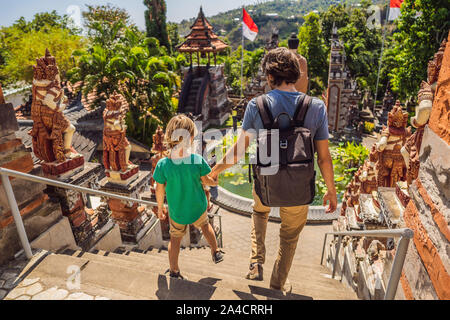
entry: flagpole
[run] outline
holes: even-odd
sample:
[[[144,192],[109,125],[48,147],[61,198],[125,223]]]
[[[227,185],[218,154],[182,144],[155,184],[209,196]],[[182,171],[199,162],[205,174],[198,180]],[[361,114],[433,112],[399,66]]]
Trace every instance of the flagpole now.
[[[390,4],[389,0],[386,0],[387,7],[385,23],[383,35],[382,42],[381,50],[379,60],[378,71],[377,78],[376,87],[374,100],[373,109],[375,112],[376,101],[379,83],[379,79],[380,75],[382,60],[383,56],[385,39],[387,26],[389,15],[390,7],[389,2]]]
[[[242,49],[241,66],[241,88],[240,95],[242,99],[243,97],[243,72],[244,54],[244,27],[243,18],[242,21]],[[242,8],[242,14],[243,16],[244,5]]]

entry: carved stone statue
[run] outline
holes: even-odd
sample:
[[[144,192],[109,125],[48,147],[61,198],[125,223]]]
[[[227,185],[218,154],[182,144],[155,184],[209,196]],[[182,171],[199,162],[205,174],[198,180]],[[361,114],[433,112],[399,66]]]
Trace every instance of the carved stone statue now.
[[[407,169],[407,184],[409,185],[417,178],[420,166],[419,155],[425,126],[428,122],[431,112],[433,100],[433,94],[431,85],[423,80],[418,95],[418,104],[415,111],[415,116],[411,118],[411,125],[416,128],[416,132],[408,138],[406,143],[401,150]]]
[[[361,193],[367,194],[371,194],[373,191],[377,190],[378,185],[377,183],[375,167],[375,163],[371,161],[370,160],[366,160],[362,167],[362,173],[360,178],[361,182]],[[374,150],[374,146],[372,150]]]
[[[375,145],[375,150],[378,151],[376,165],[378,186],[389,187],[395,187],[396,182],[404,180],[406,176],[406,165],[400,150],[410,135],[410,131],[406,128],[408,117],[408,113],[403,111],[398,100],[388,116],[388,127],[382,130],[380,140]]]
[[[158,162],[162,157],[163,159],[164,154],[167,150],[167,149],[164,143],[164,132],[163,130],[159,125],[154,135],[153,136],[153,145],[151,150],[154,154],[151,159],[152,167],[152,175],[154,171]],[[154,184],[155,182],[152,177],[150,182],[151,186],[152,192],[154,192]]]
[[[164,133],[163,129],[159,126],[158,126],[153,137],[153,145],[151,150],[153,154],[158,154],[162,157],[163,154],[167,149],[164,144]]]
[[[344,201],[343,199],[341,210],[341,215],[345,216],[346,210],[347,208],[351,208],[352,207],[356,209],[359,203],[359,194],[361,183],[362,182],[358,179],[361,173],[361,168],[359,168],[353,179],[351,181],[347,187],[343,197]]]
[[[104,123],[103,138],[103,163],[107,172],[107,174],[112,182],[120,182],[122,180],[126,180],[139,171],[137,166],[130,162],[131,145],[126,137],[126,131],[127,127],[125,123],[125,119],[128,108],[122,96],[117,94],[110,97],[106,102],[106,107],[103,114]]]
[[[5,100],[2,89],[1,84],[0,85],[0,104],[5,104]]]
[[[58,68],[55,59],[47,49],[44,57],[37,59],[37,63],[34,67],[34,74],[32,90],[33,99],[32,100],[31,115],[33,122],[33,127],[30,132],[33,142],[33,151],[37,157],[45,162],[54,162],[55,160],[59,163],[81,156],[72,148],[72,140],[75,128],[64,115],[63,112],[67,105],[67,99],[61,86],[61,81]]]

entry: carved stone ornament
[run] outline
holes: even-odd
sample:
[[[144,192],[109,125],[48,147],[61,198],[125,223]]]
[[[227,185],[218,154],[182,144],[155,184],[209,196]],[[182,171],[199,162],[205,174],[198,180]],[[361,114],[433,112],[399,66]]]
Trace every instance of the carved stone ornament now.
[[[440,71],[443,59],[445,48],[447,43],[447,39],[444,39],[438,51],[434,56],[432,60],[429,61],[428,66],[427,74],[428,78],[428,82],[432,88],[433,92],[435,91],[436,87],[436,85]]]
[[[438,51],[428,63],[428,82],[422,81],[418,95],[418,105],[416,106],[415,115],[411,120],[411,125],[417,129],[415,133],[408,139],[405,145],[402,149],[402,153],[407,167],[407,181],[408,187],[418,176],[420,165],[419,156],[425,127],[429,120],[431,114],[434,96],[440,71],[447,42],[445,38]]]
[[[33,127],[29,134],[32,136],[33,146],[33,151],[37,157],[45,162],[55,162],[62,163],[70,159],[81,157],[72,147],[72,140],[75,128],[64,115],[63,112],[67,105],[67,99],[61,86],[61,81],[58,68],[55,59],[47,49],[44,57],[37,59],[37,64],[33,66],[34,72],[32,91],[32,96],[31,117],[33,121]]]
[[[159,126],[158,126],[156,131],[154,135],[153,136],[153,146],[151,150],[154,154],[151,159],[152,167],[152,176],[158,162],[162,157],[163,159],[164,154],[167,150],[167,146],[166,148],[164,141],[165,137],[163,129]],[[155,190],[154,187],[155,180],[154,182],[153,176],[150,181],[150,182],[151,187],[153,194]]]
[[[138,172],[138,167],[130,162],[131,145],[126,136],[126,131],[127,127],[125,123],[125,119],[128,107],[124,99],[121,95],[115,94],[106,101],[106,107],[103,114],[104,123],[103,138],[103,163],[106,170],[107,170],[106,175],[113,179],[122,180],[126,180]]]
[[[410,130],[406,129],[408,117],[408,113],[403,111],[399,101],[397,101],[395,105],[388,115],[388,128],[383,128],[380,140],[375,144],[376,156],[376,166],[378,186],[387,187],[395,187],[396,182],[403,181],[406,177],[406,165],[400,150],[410,135]],[[375,155],[370,156],[375,157]]]

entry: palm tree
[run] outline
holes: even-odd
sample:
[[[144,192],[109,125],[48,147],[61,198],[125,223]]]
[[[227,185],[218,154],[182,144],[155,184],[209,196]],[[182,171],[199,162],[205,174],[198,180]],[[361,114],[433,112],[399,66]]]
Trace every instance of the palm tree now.
[[[117,40],[110,42],[109,46],[104,47],[94,42],[88,50],[74,52],[74,56],[78,58],[78,67],[73,69],[70,74],[72,81],[84,81],[83,91],[86,96],[90,92],[95,91],[102,101],[115,92],[122,94],[129,105],[129,112],[127,116],[128,135],[150,146],[152,142],[152,135],[158,124],[165,125],[176,110],[172,97],[176,89],[180,87],[180,78],[176,73],[180,66],[178,60],[168,55],[165,48],[159,46],[159,41],[154,38],[147,38],[134,27],[124,27],[115,34]]]

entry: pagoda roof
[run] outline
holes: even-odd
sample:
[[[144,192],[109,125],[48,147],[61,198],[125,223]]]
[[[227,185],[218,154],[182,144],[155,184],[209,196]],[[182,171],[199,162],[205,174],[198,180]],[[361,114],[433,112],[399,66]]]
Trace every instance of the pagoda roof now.
[[[213,32],[213,28],[204,15],[202,8],[200,6],[200,11],[196,20],[191,27],[191,31],[184,42],[180,45],[177,48],[179,52],[187,52],[191,53],[196,52],[218,52],[225,49],[229,46],[224,42]]]

